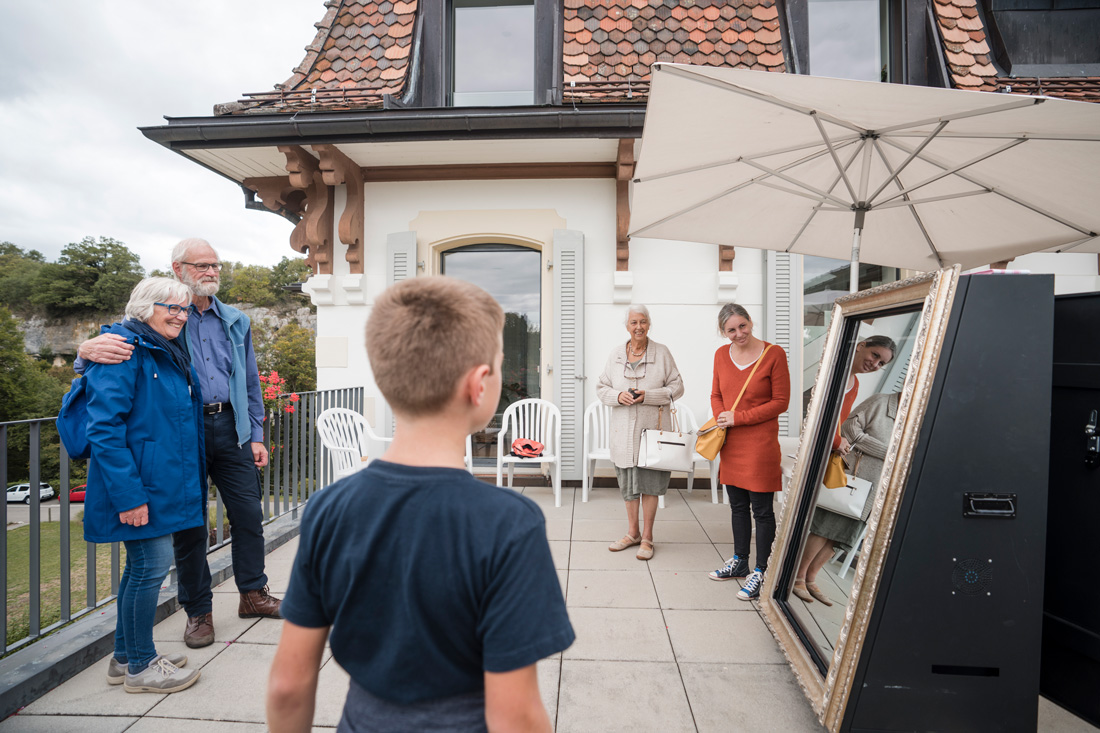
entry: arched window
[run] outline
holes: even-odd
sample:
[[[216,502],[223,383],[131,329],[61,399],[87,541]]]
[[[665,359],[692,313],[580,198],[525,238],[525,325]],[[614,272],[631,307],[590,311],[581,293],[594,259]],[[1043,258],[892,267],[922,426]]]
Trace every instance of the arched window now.
[[[541,356],[541,309],[542,253],[537,250],[510,244],[484,243],[463,246],[444,251],[441,257],[441,273],[479,285],[491,294],[505,310],[503,375],[501,399],[492,422],[485,430],[473,436],[475,458],[495,458],[497,437],[504,409],[517,400],[541,396],[540,360]]]

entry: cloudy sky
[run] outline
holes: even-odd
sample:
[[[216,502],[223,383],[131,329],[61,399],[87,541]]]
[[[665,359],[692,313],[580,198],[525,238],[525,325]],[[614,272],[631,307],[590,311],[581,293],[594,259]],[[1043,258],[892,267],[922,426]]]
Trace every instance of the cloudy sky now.
[[[136,128],[162,124],[164,116],[210,115],[213,104],[238,99],[243,93],[267,90],[286,79],[301,60],[325,11],[323,0],[191,0],[171,3],[158,0],[70,0],[0,3],[0,182],[0,238],[55,259],[66,244],[90,235],[115,237],[141,256],[146,270],[164,266],[172,244],[187,236],[202,236],[215,244],[224,259],[269,265],[292,253],[288,244],[291,223],[269,213],[245,210],[239,186],[146,139]]]

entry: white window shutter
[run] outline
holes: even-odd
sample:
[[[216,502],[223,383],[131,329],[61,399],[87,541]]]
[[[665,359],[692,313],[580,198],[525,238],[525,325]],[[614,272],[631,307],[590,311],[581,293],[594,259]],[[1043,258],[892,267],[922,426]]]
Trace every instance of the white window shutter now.
[[[767,330],[764,339],[779,346],[788,354],[788,364],[791,380],[791,390],[788,410],[779,417],[779,435],[784,436],[797,435],[800,428],[801,402],[802,389],[801,382],[801,321],[799,309],[801,285],[798,275],[798,263],[795,256],[788,253],[767,251],[765,255],[766,263],[766,298]]]
[[[416,233],[412,231],[390,233],[387,237],[387,286],[408,278],[415,277],[417,272],[416,263]]]
[[[386,283],[387,287],[405,279],[416,277],[417,271],[416,259],[417,251],[417,244],[416,231],[403,231],[387,234],[386,255],[387,278]],[[387,437],[393,437],[395,424],[393,413],[389,405],[385,402],[382,433]]]
[[[584,349],[584,237],[582,231],[555,229],[554,234],[553,276],[554,284],[555,310],[557,318],[557,345],[553,362],[557,404],[562,416],[561,476],[563,480],[581,480],[582,427],[585,388]]]

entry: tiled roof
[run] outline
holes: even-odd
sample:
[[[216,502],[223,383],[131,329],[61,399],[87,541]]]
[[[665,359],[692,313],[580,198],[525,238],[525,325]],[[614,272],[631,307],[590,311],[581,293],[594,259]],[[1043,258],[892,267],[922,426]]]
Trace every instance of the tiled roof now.
[[[943,45],[945,60],[952,83],[956,88],[987,91],[996,91],[998,71],[994,66],[984,24],[977,7],[978,0],[934,0],[932,4]]]
[[[647,97],[651,64],[660,61],[783,71],[785,67],[776,0],[564,0],[564,99],[566,103],[640,101]],[[326,0],[326,12],[300,66],[289,79],[272,91],[250,94],[242,101],[215,106],[215,114],[232,114],[316,110],[362,109],[382,106],[383,94],[400,96],[406,88],[415,32],[418,0],[381,0],[373,2]]]
[[[1048,78],[1020,78],[1004,76],[1003,69],[998,69],[993,59],[984,21],[978,7],[978,0],[934,0],[932,4],[943,46],[944,57],[952,85],[962,89],[1006,92],[1015,94],[1040,95],[1100,103],[1100,77]]]
[[[275,91],[247,95],[248,99],[215,107],[215,114],[273,112],[315,108],[324,110],[379,107],[385,94],[400,96],[407,82],[418,0],[381,0],[364,2],[349,0],[326,0],[326,15],[316,26],[318,30],[312,43],[305,48],[306,56],[290,78],[275,87]]]
[[[774,0],[565,0],[563,63],[566,101],[590,101],[635,100],[647,94],[651,65],[657,61],[781,71],[785,69],[778,12]]]

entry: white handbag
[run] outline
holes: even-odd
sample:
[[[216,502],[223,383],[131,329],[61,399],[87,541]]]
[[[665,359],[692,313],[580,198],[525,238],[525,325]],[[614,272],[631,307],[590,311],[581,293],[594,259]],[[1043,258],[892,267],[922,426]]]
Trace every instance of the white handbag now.
[[[829,488],[823,485],[818,492],[817,507],[854,519],[862,521],[863,510],[873,485],[872,482],[855,476],[862,454],[860,455],[851,474],[847,478],[847,486],[835,488]]]
[[[661,429],[663,410],[663,406],[658,408],[658,425],[656,429],[647,428],[642,430],[639,450],[638,467],[654,470],[690,472],[695,460],[695,448],[697,437],[693,431],[681,431],[678,425],[675,408],[670,409],[671,429],[666,431]]]

